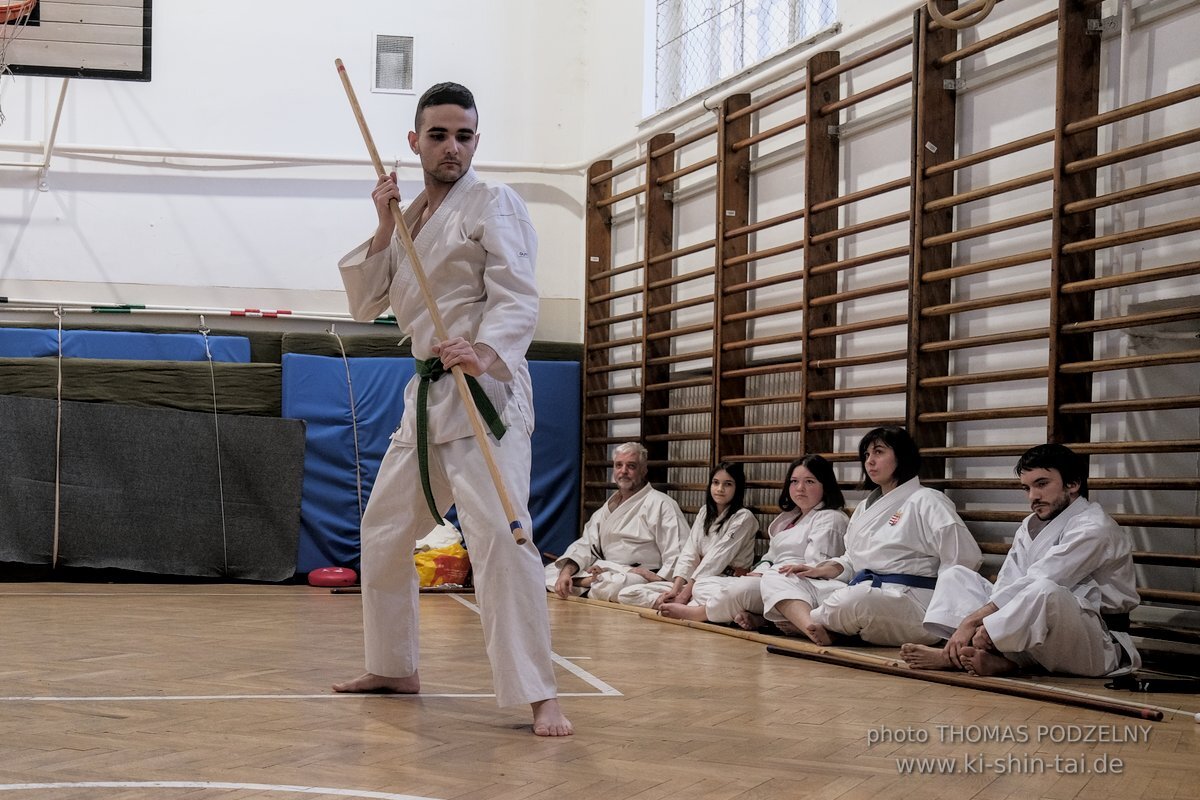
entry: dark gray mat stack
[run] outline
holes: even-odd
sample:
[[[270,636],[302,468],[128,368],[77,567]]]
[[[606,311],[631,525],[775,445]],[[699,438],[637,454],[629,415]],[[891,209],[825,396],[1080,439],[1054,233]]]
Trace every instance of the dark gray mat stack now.
[[[121,405],[63,402],[58,566],[108,568],[169,575],[272,581],[290,580],[295,572],[305,440],[303,423],[297,420],[131,407]],[[0,561],[50,565],[54,537],[56,401],[0,395]]]

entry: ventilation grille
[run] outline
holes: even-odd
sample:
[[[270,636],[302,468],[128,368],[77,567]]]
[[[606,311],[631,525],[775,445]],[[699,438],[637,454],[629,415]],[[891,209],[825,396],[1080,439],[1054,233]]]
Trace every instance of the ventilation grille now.
[[[414,38],[409,36],[376,35],[374,92],[385,92],[408,93],[413,91],[413,56]]]

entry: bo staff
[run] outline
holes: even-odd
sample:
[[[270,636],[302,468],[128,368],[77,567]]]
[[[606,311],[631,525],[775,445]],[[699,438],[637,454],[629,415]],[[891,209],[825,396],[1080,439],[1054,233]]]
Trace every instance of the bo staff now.
[[[1164,712],[1152,707],[1109,700],[1097,697],[1059,692],[1051,688],[1025,684],[1014,681],[973,676],[952,672],[913,669],[885,661],[879,662],[824,648],[805,650],[768,645],[767,652],[774,654],[808,659],[902,677],[999,693],[1029,699],[1051,702],[1153,721],[1162,721]]]
[[[451,371],[461,399],[472,426],[475,438],[490,473],[509,525],[517,544],[523,544],[527,541],[522,524],[514,510],[492,452],[483,425],[461,368],[456,364]],[[434,297],[429,288],[425,274],[398,202],[393,199],[389,205],[395,222],[396,231],[407,255],[434,326],[435,334],[440,342],[450,338]],[[381,160],[342,61],[338,57],[335,64],[378,177],[386,176]]]

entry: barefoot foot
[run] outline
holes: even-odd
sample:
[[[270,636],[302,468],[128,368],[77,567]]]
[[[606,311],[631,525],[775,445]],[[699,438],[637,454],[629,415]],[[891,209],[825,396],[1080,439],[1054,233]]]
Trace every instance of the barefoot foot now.
[[[666,617],[676,619],[683,619],[700,622],[707,621],[706,609],[702,606],[694,606],[678,603],[663,603],[659,609],[659,614]]]
[[[789,620],[783,619],[775,622],[775,625],[782,634],[793,636],[801,635],[801,630]]]
[[[833,642],[832,637],[824,626],[819,623],[813,622],[801,629],[801,632],[808,638],[815,643],[822,646],[830,646]]]
[[[419,675],[415,673],[411,676],[399,678],[382,676],[371,673],[366,673],[353,680],[332,684],[333,691],[340,693],[389,693],[412,694],[419,693],[420,687]]]
[[[970,674],[983,677],[998,676],[1018,671],[1018,665],[1014,662],[995,652],[968,646],[960,649],[960,654],[966,670]]]
[[[574,731],[573,726],[563,713],[556,697],[530,704],[533,711],[533,731],[535,735],[549,737],[573,735]]]
[[[952,670],[954,666],[945,648],[929,646],[911,643],[901,645],[901,657],[910,668],[928,670]]]
[[[733,622],[741,628],[748,631],[755,631],[763,627],[766,623],[765,618],[761,616],[748,611],[740,611],[733,617]]]

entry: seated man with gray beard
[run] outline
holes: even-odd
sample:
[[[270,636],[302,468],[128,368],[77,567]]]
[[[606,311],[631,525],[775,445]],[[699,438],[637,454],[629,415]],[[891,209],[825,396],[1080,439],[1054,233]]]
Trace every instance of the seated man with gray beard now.
[[[560,558],[545,567],[547,588],[562,598],[586,594],[591,598],[616,602],[620,589],[643,583],[672,580],[676,561],[690,527],[676,501],[647,484],[647,451],[641,444],[631,442],[616,446],[613,456],[613,476],[618,490],[589,519],[580,538],[573,543]]]

